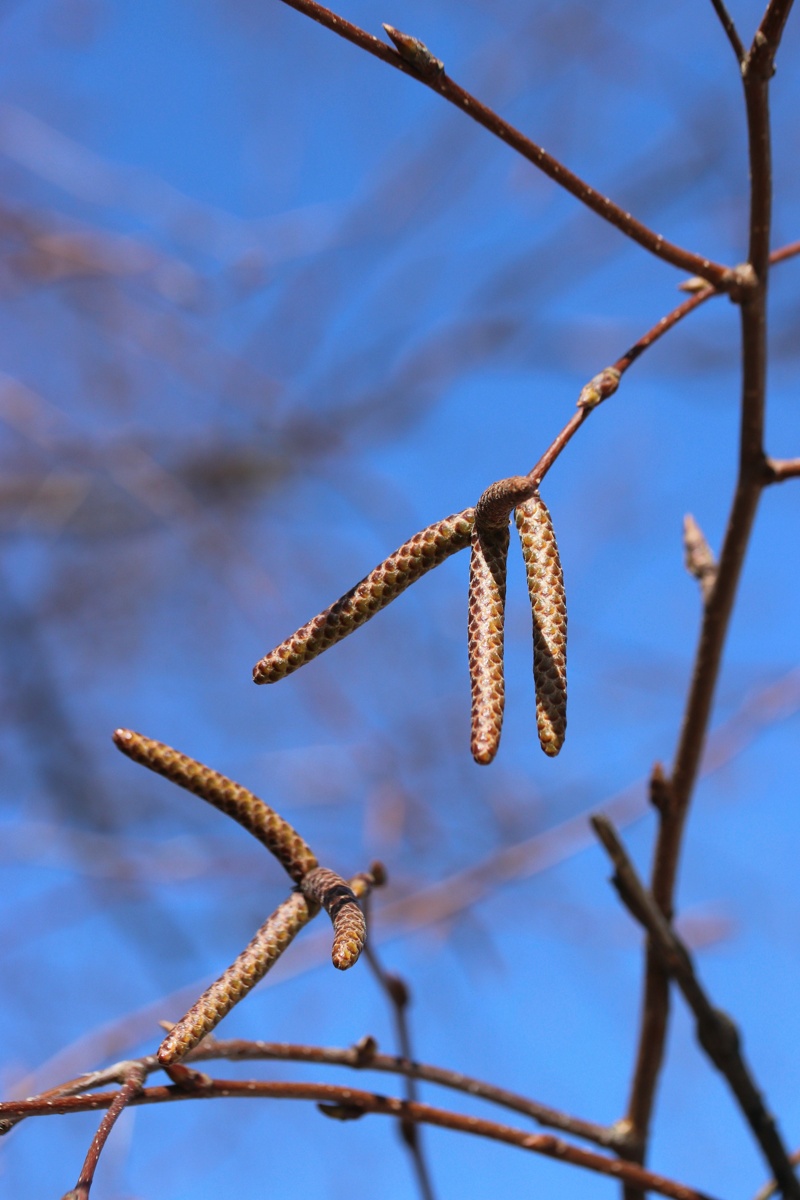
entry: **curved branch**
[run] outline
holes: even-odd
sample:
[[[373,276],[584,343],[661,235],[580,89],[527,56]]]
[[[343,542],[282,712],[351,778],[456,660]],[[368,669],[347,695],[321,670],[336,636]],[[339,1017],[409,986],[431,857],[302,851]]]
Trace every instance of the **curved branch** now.
[[[712,1200],[707,1194],[633,1164],[588,1151],[548,1134],[535,1134],[509,1126],[423,1104],[335,1085],[210,1079],[206,1085],[183,1088],[174,1085],[147,1088],[130,1099],[129,1106],[151,1105],[176,1101],[232,1098],[309,1100],[331,1105],[353,1117],[371,1113],[402,1118],[496,1141],[577,1166],[642,1188],[676,1200]],[[40,1116],[99,1110],[112,1107],[119,1093],[107,1092],[40,1102],[28,1101],[0,1104],[0,1117]]]

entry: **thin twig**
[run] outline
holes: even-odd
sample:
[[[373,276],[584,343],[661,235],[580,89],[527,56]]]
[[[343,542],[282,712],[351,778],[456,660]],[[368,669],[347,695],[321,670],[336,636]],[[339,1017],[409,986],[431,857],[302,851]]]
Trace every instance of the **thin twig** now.
[[[747,122],[750,171],[749,259],[738,275],[749,282],[735,297],[741,308],[742,380],[739,470],[714,586],[705,604],[693,671],[669,782],[672,803],[660,810],[651,881],[652,897],[667,920],[672,918],[676,880],[685,826],[704,747],[730,619],[757,506],[767,479],[763,443],[766,384],[766,311],[772,190],[768,85],[775,53],[792,0],[772,0],[742,68]],[[643,1162],[657,1085],[663,1061],[669,1014],[669,979],[652,944],[647,951],[643,1002],[636,1060],[626,1118],[631,1130],[632,1156]],[[625,1200],[639,1200],[641,1192],[627,1187]]]
[[[398,70],[414,78],[436,92],[519,153],[589,208],[647,250],[673,265],[697,275],[725,291],[737,282],[728,268],[672,244],[597,191],[451,79],[444,70],[424,71],[382,41],[313,0],[282,0],[288,5]]]
[[[697,976],[690,953],[640,879],[613,824],[602,813],[591,818],[595,831],[614,864],[615,874],[612,881],[628,910],[648,933],[651,946],[665,971],[674,979],[695,1015],[698,1041],[714,1065],[726,1079],[785,1197],[800,1200],[800,1184],[791,1165],[788,1152],[778,1132],[775,1119],[768,1110],[741,1053],[741,1038],[736,1025],[726,1013],[712,1005]]]
[[[768,458],[766,462],[766,469],[768,473],[767,483],[779,483],[800,476],[800,458],[790,459],[780,459]]]
[[[129,1100],[132,1107],[180,1101],[216,1099],[270,1099],[309,1100],[352,1111],[352,1115],[370,1113],[398,1117],[500,1142],[589,1170],[676,1200],[712,1200],[707,1194],[623,1160],[611,1158],[581,1148],[549,1134],[538,1134],[459,1113],[342,1086],[288,1082],[209,1079],[207,1086],[188,1090],[172,1085],[144,1089]],[[0,1116],[43,1116],[102,1110],[113,1105],[120,1092],[106,1092],[45,1102],[20,1101],[0,1104]]]
[[[128,1073],[114,1099],[103,1118],[89,1148],[75,1188],[66,1193],[62,1200],[88,1200],[98,1162],[108,1137],[117,1119],[135,1096],[141,1092],[148,1070],[140,1063],[135,1061],[128,1064]]]
[[[411,996],[408,986],[400,976],[389,972],[384,968],[373,946],[366,946],[365,955],[370,969],[389,1002],[393,1016],[400,1054],[399,1061],[412,1066],[414,1058],[408,1015]],[[420,1193],[424,1200],[435,1200],[431,1174],[424,1150],[419,1127],[415,1122],[402,1118],[398,1124],[402,1139],[409,1152],[416,1175]],[[413,1103],[419,1101],[418,1074],[410,1072],[405,1075],[405,1099]],[[374,1064],[374,1054],[368,1065]]]
[[[722,0],[711,0],[714,9],[722,25],[739,63],[743,63],[746,56],[746,51],[737,31],[735,25]]]

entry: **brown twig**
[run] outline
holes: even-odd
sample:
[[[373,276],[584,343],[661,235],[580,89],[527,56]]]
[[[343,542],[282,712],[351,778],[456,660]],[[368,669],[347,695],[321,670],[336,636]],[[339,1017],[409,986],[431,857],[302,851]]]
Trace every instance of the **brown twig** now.
[[[790,459],[781,459],[767,458],[766,463],[766,470],[768,474],[767,483],[779,483],[800,476],[800,458]]]
[[[392,49],[379,39],[312,0],[282,0],[288,5],[384,62],[423,83],[514,149],[594,212],[652,253],[675,266],[702,277],[724,291],[736,283],[728,268],[672,244],[597,191],[456,83],[442,70],[422,70],[410,57]]]
[[[104,1116],[92,1141],[75,1187],[65,1194],[62,1200],[88,1200],[98,1162],[110,1132],[122,1112],[142,1090],[147,1071],[141,1063],[134,1061],[128,1064],[128,1071],[119,1090]]]
[[[493,1140],[583,1168],[676,1200],[712,1200],[707,1194],[623,1160],[611,1158],[581,1148],[549,1134],[538,1134],[478,1118],[396,1098],[336,1085],[211,1079],[207,1087],[188,1090],[173,1085],[145,1088],[129,1100],[131,1107],[182,1101],[218,1099],[272,1099],[309,1100],[359,1112],[407,1118],[413,1121]],[[113,1106],[119,1092],[108,1092],[44,1102],[25,1101],[0,1103],[0,1117],[43,1116],[99,1110]]]
[[[722,0],[711,0],[714,9],[721,23],[736,56],[737,60],[740,64],[744,62],[746,55],[745,49],[737,31],[735,25]]]
[[[614,865],[615,871],[612,881],[624,904],[649,935],[650,944],[666,972],[674,979],[695,1015],[698,1041],[714,1065],[726,1079],[785,1197],[800,1200],[800,1184],[791,1165],[788,1152],[778,1132],[775,1119],[768,1110],[740,1051],[741,1039],[736,1025],[726,1013],[712,1005],[698,979],[690,953],[640,879],[613,824],[602,813],[592,817],[591,823]]]
[[[792,0],[772,0],[742,67],[750,164],[749,261],[738,272],[743,285],[734,297],[740,305],[742,340],[742,384],[739,471],[715,582],[705,604],[693,671],[669,782],[673,802],[660,813],[651,880],[652,896],[666,919],[670,921],[684,830],[706,736],[732,609],[758,503],[767,477],[763,440],[766,381],[766,309],[772,188],[768,84],[775,54]],[[633,1157],[643,1162],[658,1078],[663,1060],[669,1013],[668,977],[652,944],[647,953],[643,1002],[637,1054],[626,1118],[632,1133]],[[640,1191],[627,1189],[626,1200],[638,1200]]]
[[[367,962],[378,984],[388,1000],[393,1016],[400,1055],[395,1061],[404,1065],[405,1085],[405,1101],[416,1103],[419,1099],[418,1079],[422,1077],[416,1072],[408,1015],[411,998],[410,990],[402,978],[384,968],[373,946],[367,946],[366,951]],[[411,1157],[422,1200],[435,1200],[431,1174],[424,1151],[419,1126],[414,1122],[402,1117],[399,1123],[401,1137]],[[373,1069],[378,1047],[373,1041],[368,1059],[363,1063]]]

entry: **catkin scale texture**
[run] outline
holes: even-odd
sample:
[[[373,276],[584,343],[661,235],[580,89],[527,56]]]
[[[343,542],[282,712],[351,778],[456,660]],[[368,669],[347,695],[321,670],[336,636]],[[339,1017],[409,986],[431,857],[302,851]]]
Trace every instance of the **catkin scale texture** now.
[[[484,766],[492,761],[499,747],[505,700],[503,658],[504,634],[504,617],[509,531],[507,525],[502,528],[475,528],[472,535],[469,588],[468,619],[468,653],[472,698],[471,735],[471,752],[476,762]]]
[[[310,848],[288,822],[247,789],[167,745],[126,729],[117,729],[112,737],[118,748],[129,757],[198,796],[238,822],[271,851],[294,881],[299,882],[307,872],[317,867],[318,861]]]
[[[274,683],[290,674],[347,636],[384,608],[424,574],[469,544],[474,518],[474,509],[469,509],[438,522],[415,535],[375,568],[358,584],[333,604],[298,630],[258,662],[252,672],[256,684]]]
[[[341,970],[345,970],[354,965],[360,955],[366,940],[366,923],[353,890],[347,882],[333,871],[320,866],[307,874],[301,884],[302,892],[313,904],[323,906],[333,923],[334,939],[331,958],[334,966]]]
[[[567,698],[566,663],[567,613],[562,570],[552,523],[547,507],[538,495],[516,509],[516,522],[521,542],[532,609],[534,674],[538,736],[543,751],[550,756],[556,756],[562,747],[566,730],[566,702]]]
[[[318,911],[319,906],[300,893],[293,893],[269,918],[234,962],[203,994],[163,1040],[158,1052],[159,1061],[165,1066],[180,1060],[201,1041],[248,992],[264,977],[296,935]]]

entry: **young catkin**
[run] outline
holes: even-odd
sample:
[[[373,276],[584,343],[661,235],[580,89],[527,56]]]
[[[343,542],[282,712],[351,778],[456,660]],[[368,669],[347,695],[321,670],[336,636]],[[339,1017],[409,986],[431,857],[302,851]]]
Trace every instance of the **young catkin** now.
[[[252,672],[256,684],[274,683],[288,675],[347,636],[384,608],[424,574],[469,544],[474,518],[474,509],[468,509],[436,523],[415,535],[375,568],[360,582],[332,605],[299,629],[257,663]]]
[[[502,726],[505,699],[503,657],[504,635],[504,615],[509,531],[507,525],[502,528],[474,528],[470,566],[468,624],[468,656],[472,695],[471,752],[476,762],[485,766],[492,761],[498,749]]]
[[[516,521],[522,546],[533,618],[533,670],[536,693],[537,729],[542,750],[551,757],[557,755],[562,747],[566,730],[566,650],[567,616],[562,570],[550,514],[541,498],[537,495],[516,509]]]
[[[117,729],[112,736],[118,748],[129,757],[198,796],[238,822],[271,851],[294,881],[299,883],[306,873],[318,866],[318,860],[310,848],[288,822],[250,791],[201,763],[164,744],[127,729]]]

